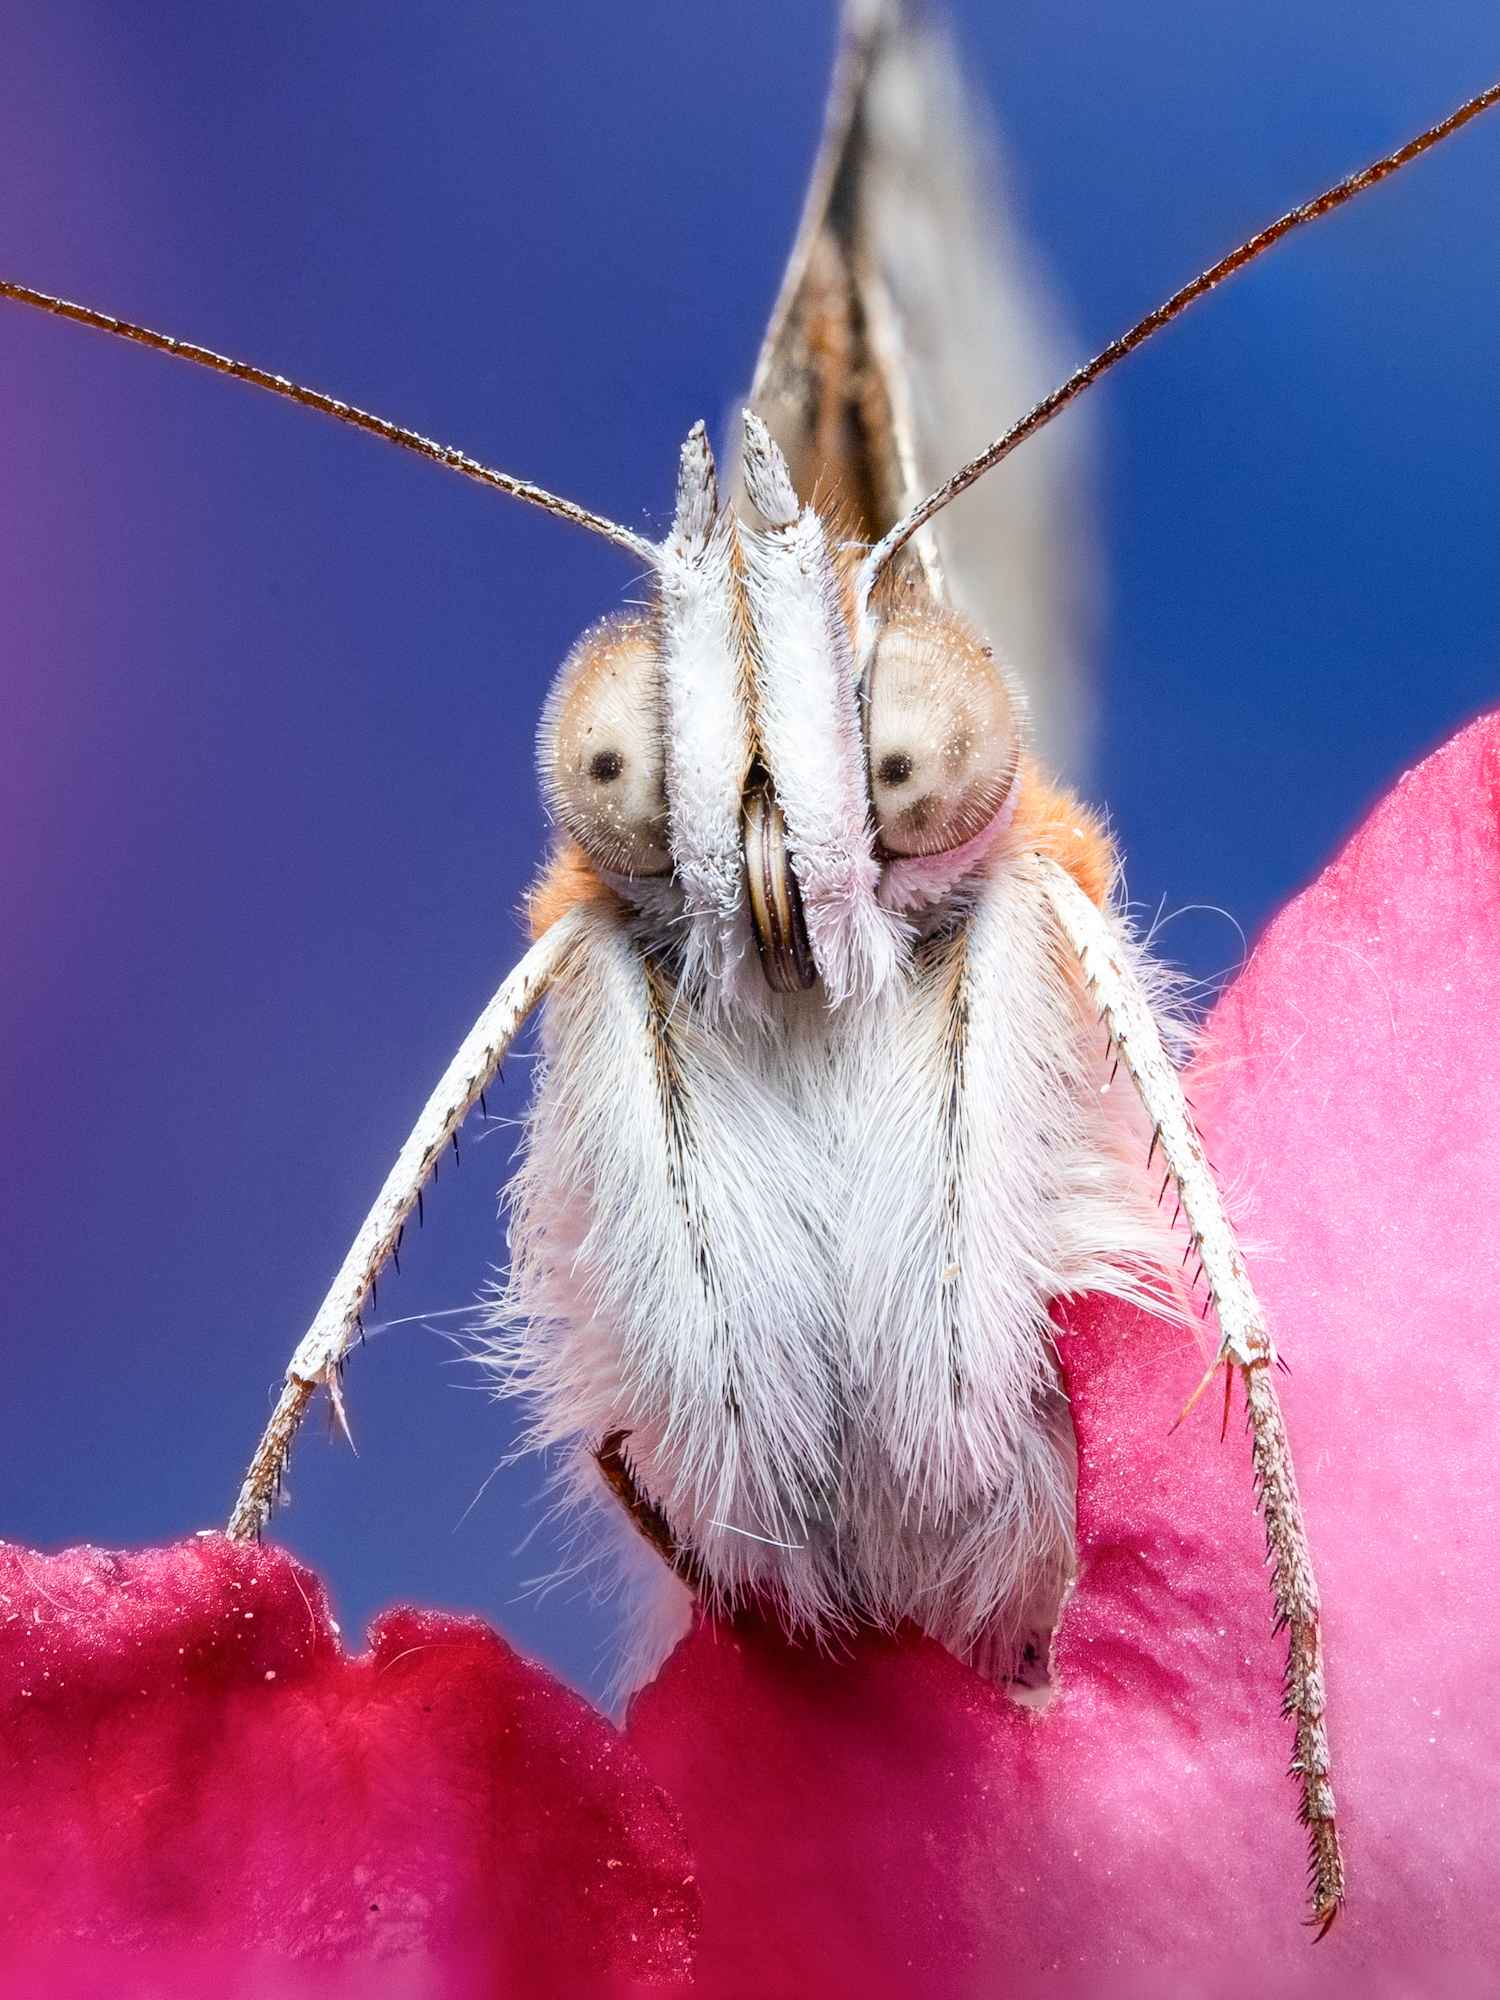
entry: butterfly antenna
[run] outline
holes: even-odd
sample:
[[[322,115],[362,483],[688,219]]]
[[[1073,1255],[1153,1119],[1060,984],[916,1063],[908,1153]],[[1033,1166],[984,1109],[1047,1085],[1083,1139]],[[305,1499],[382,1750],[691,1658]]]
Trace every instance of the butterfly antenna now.
[[[0,279],[0,296],[209,369],[331,417],[607,539],[646,562],[654,562],[654,547],[646,538],[613,521],[530,482],[486,466],[465,453],[367,411],[253,365],[17,283]]]
[[[1135,349],[1182,314],[1199,299],[1296,229],[1336,210],[1449,137],[1500,100],[1499,81],[1466,101],[1450,114],[1397,149],[1272,222],[1190,281],[1084,364],[983,451],[960,468],[900,520],[870,549],[860,569],[859,600],[864,605],[895,554],[932,518]]]

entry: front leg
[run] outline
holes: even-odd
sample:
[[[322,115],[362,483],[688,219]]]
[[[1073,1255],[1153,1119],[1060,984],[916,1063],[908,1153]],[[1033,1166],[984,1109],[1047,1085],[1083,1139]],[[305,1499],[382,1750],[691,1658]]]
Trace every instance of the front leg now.
[[[1271,1370],[1276,1357],[1267,1324],[1173,1065],[1118,929],[1059,864],[1038,855],[1036,864],[1055,915],[1152,1124],[1152,1156],[1157,1152],[1175,1185],[1222,1333],[1215,1365],[1240,1370],[1245,1387],[1256,1485],[1266,1529],[1276,1623],[1290,1634],[1284,1710],[1295,1722],[1295,1749],[1291,1768],[1301,1784],[1301,1817],[1309,1832],[1313,1921],[1321,1936],[1333,1922],[1344,1896],[1344,1872],[1337,1831],[1327,1732],[1319,1598],[1285,1425]]]
[[[669,1568],[698,1599],[705,1595],[705,1581],[694,1555],[679,1540],[663,1510],[641,1489],[625,1451],[631,1432],[618,1427],[606,1435],[593,1455],[607,1488],[623,1508],[639,1534]]]

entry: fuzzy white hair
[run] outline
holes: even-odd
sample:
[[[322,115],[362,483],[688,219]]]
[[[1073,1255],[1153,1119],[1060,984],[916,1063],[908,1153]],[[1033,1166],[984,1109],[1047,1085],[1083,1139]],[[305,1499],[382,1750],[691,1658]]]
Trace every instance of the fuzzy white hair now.
[[[863,733],[852,645],[823,524],[812,507],[799,509],[785,461],[758,417],[745,414],[745,473],[752,500],[772,524],[763,534],[742,529],[745,589],[756,637],[756,726],[786,819],[788,841],[813,952],[829,1003],[877,994],[900,965],[906,926],[876,898],[881,876],[870,819]]]
[[[607,1433],[625,1429],[636,1479],[691,1551],[719,1602],[765,1601],[792,1625],[827,1636],[852,1619],[910,1620],[1002,1678],[1030,1638],[1046,1638],[1072,1569],[1072,1435],[1058,1381],[1049,1309],[1058,1297],[1096,1290],[1162,1305],[1165,1234],[1141,1173],[1148,1140],[1131,1093],[1109,1091],[1103,1041],[1027,855],[1004,837],[966,911],[927,938],[875,995],[832,1009],[822,995],[775,996],[761,1018],[731,1022],[665,985],[625,912],[598,909],[546,1005],[543,1054],[522,1168],[511,1190],[511,1276],[489,1305],[489,1359],[502,1388],[527,1400],[531,1444],[563,1453],[575,1492],[602,1491],[591,1456]],[[682,1589],[663,1572],[666,1611],[680,1616]],[[646,1639],[633,1654],[637,1673],[655,1664]]]
[[[726,1000],[757,1010],[764,987],[755,954],[745,891],[741,828],[742,801],[752,757],[750,694],[735,613],[734,560],[736,529],[732,515],[718,511],[713,460],[700,424],[683,444],[675,528],[662,552],[659,569],[663,632],[662,684],[666,783],[675,890],[680,894],[681,979],[713,1009]]]

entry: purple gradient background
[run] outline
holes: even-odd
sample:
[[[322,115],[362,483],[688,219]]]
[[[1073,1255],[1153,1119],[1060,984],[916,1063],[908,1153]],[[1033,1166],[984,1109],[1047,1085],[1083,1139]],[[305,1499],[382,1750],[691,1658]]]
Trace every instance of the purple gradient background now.
[[[516,905],[543,840],[530,763],[533,722],[554,662],[629,581],[618,554],[315,420],[72,329],[0,307],[0,598],[5,610],[0,735],[0,1086],[6,1447],[0,1466],[0,1533],[39,1544],[153,1541],[221,1520],[280,1369],[437,1069],[517,949]],[[306,378],[643,525],[663,518],[678,438],[699,414],[716,421],[744,382],[792,230],[830,61],[832,14],[803,6],[196,7],[52,3],[7,10],[0,82],[0,270]],[[1224,905],[1253,934],[1405,765],[1495,696],[1500,673],[1500,411],[1494,328],[1500,291],[1500,120],[1241,279],[1099,392],[1100,514],[1112,581],[1098,778],[1144,902]],[[1490,0],[1417,5],[967,4],[957,10],[976,74],[1002,111],[1031,225],[1088,351],[1251,226],[1398,140],[1500,71],[1500,18]],[[478,1609],[585,1686],[606,1673],[612,1613],[577,1587],[525,1594],[561,1557],[533,1465],[493,1470],[511,1431],[435,1335],[410,1326],[375,1341],[349,1378],[359,1458],[308,1437],[278,1533],[327,1574],[347,1625],[397,1596]],[[500,1124],[444,1180],[387,1311],[462,1306],[503,1249],[493,1210],[512,1135]],[[1239,944],[1223,918],[1195,917],[1168,936],[1197,973],[1232,964]],[[526,1066],[515,1062],[494,1113],[519,1112]]]

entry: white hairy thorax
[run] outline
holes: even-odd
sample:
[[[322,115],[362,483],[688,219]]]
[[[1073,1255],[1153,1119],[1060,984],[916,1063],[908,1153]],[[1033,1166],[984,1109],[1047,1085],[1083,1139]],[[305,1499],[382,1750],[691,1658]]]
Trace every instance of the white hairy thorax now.
[[[746,485],[762,527],[721,506],[701,431],[685,445],[678,511],[654,613],[592,632],[565,666],[543,727],[542,766],[553,810],[592,861],[578,938],[544,1005],[543,1058],[510,1205],[511,1274],[489,1307],[489,1356],[503,1389],[526,1399],[530,1443],[557,1453],[570,1493],[613,1512],[594,1454],[623,1431],[632,1481],[691,1557],[701,1594],[725,1606],[758,1600],[794,1627],[825,1635],[855,1620],[912,1621],[998,1678],[1037,1682],[1073,1563],[1073,1440],[1048,1317],[1058,1298],[1098,1290],[1161,1304],[1163,1229],[1144,1180],[1148,1132],[1130,1091],[1111,1089],[1106,1039],[1059,933],[1037,866],[1038,814],[1026,806],[1018,705],[982,640],[911,581],[889,597],[864,660],[826,525],[797,498],[770,436],[747,418]],[[688,1592],[653,1561],[655,1608],[632,1671],[647,1672]],[[767,943],[765,907],[781,894],[811,962]],[[750,819],[767,832],[770,888],[756,905]],[[1108,848],[1049,794],[1055,836]]]

